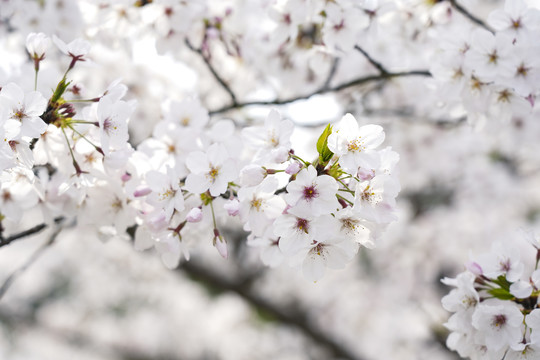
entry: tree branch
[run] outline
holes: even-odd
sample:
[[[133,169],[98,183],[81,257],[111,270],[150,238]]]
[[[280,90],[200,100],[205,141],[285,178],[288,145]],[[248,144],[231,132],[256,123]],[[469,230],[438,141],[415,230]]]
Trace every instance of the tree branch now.
[[[389,73],[383,65],[379,62],[375,60],[364,50],[359,46],[355,44],[355,49],[361,53],[368,61],[370,63],[381,73],[379,74],[387,74]]]
[[[342,84],[333,87],[323,88],[308,94],[287,99],[281,100],[278,99],[270,101],[262,101],[240,102],[234,103],[209,112],[210,115],[214,115],[226,112],[235,109],[256,105],[282,105],[292,103],[296,101],[308,99],[315,95],[318,95],[333,92],[337,92],[347,88],[375,81],[379,81],[388,80],[392,78],[411,76],[431,76],[430,72],[426,70],[411,70],[413,71],[399,72],[389,72],[384,74],[372,75],[358,78]]]
[[[297,328],[301,331],[315,343],[324,347],[330,351],[336,358],[352,360],[361,360],[364,358],[353,353],[342,344],[311,324],[306,314],[299,311],[292,311],[281,308],[275,304],[259,296],[251,290],[249,285],[242,281],[234,281],[227,278],[218,273],[198,264],[192,260],[184,263],[178,269],[184,272],[194,279],[202,282],[210,286],[223,291],[229,291],[237,294],[248,303],[255,308],[263,311],[283,323]]]
[[[52,245],[55,241],[58,235],[63,228],[58,225],[47,241],[39,247],[21,267],[17,269],[8,276],[0,288],[0,301],[15,280],[27,270],[33,263],[39,259],[46,249]],[[40,230],[44,228],[43,226]]]
[[[237,100],[235,94],[227,83],[217,72],[211,63],[207,56],[204,55],[202,50],[198,48],[192,46],[188,39],[186,39],[185,42],[188,48],[199,55],[203,60],[207,67],[209,69],[213,76],[218,82],[224,90],[228,93],[231,98],[233,105],[237,105]]]
[[[449,0],[450,4],[460,13],[473,22],[487,30],[491,32],[492,33],[494,33],[494,30],[489,27],[486,23],[477,17],[472,14],[461,5],[456,1],[458,0]]]
[[[1,235],[0,238],[0,247],[2,247],[8,245],[12,242],[38,233],[47,227],[48,225],[44,223],[42,223],[31,228],[10,236],[4,239]],[[59,217],[54,219],[54,222],[58,224],[59,223],[65,219],[63,217]]]
[[[322,87],[322,89],[326,89],[329,88],[330,84],[334,77],[336,72],[339,65],[340,59],[340,58],[335,57],[332,64],[327,78],[325,81],[325,82]]]

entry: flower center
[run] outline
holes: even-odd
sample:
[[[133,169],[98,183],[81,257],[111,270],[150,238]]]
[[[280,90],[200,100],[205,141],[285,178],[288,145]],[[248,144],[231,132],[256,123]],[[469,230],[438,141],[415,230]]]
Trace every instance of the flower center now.
[[[302,231],[306,233],[307,235],[309,228],[309,224],[308,220],[300,218],[297,218],[296,227],[299,231]]]
[[[305,187],[303,191],[303,196],[307,201],[311,201],[311,200],[319,195],[318,192],[313,185],[309,187]]]
[[[355,152],[359,152],[365,149],[365,148],[360,140],[360,138],[352,140],[348,144],[348,151]]]
[[[500,315],[495,315],[492,320],[492,326],[497,327],[495,328],[500,328],[505,325],[505,324],[507,320],[505,315],[503,314],[498,314]]]
[[[263,203],[261,199],[257,198],[254,197],[250,203],[251,207],[257,209],[255,210],[260,211],[262,204]]]
[[[165,191],[161,193],[159,193],[159,199],[162,201],[166,200],[174,196],[176,192],[176,191],[171,188],[170,188]]]

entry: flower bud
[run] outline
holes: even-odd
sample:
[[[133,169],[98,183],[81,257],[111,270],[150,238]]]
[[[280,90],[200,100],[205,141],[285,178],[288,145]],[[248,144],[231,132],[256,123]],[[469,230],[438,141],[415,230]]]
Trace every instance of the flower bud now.
[[[224,205],[224,208],[227,212],[229,216],[235,216],[239,214],[240,210],[240,204],[238,200],[236,199],[230,199],[232,200],[228,200]]]
[[[189,212],[186,217],[186,221],[192,223],[199,222],[202,220],[203,216],[202,211],[200,208],[196,207],[192,209]]]
[[[285,173],[289,175],[293,175],[298,173],[302,167],[302,165],[298,162],[295,161],[288,165],[289,166],[285,169]]]
[[[140,197],[145,196],[151,193],[152,191],[149,187],[145,186],[139,186],[135,191],[133,195],[135,196],[133,197]]]
[[[218,230],[219,229],[214,229],[214,235],[213,244],[216,248],[221,256],[225,259],[229,258],[228,257],[228,252],[227,245],[225,240],[220,234]]]
[[[43,33],[30,33],[26,39],[26,48],[32,59],[39,60],[43,60],[45,53],[51,42],[50,38]]]

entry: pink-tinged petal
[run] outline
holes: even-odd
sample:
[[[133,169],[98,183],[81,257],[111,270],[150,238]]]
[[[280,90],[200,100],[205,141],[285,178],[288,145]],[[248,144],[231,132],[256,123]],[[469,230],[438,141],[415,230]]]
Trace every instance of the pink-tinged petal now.
[[[477,276],[479,276],[483,274],[483,271],[480,265],[477,263],[473,261],[472,261],[465,263],[466,268],[472,273]]]

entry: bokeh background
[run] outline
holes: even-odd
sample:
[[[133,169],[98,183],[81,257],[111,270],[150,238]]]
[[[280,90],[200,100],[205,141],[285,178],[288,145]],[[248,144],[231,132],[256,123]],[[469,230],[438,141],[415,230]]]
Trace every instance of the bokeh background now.
[[[182,262],[177,270],[167,270],[153,251],[137,252],[129,237],[102,240],[83,227],[66,228],[25,270],[17,273],[15,281],[0,300],[0,358],[9,360],[112,359],[261,360],[272,359],[443,360],[459,358],[445,347],[447,332],[443,325],[449,314],[442,309],[439,299],[449,291],[439,279],[459,273],[471,254],[486,252],[494,241],[521,238],[520,228],[538,228],[540,205],[540,125],[537,108],[530,115],[503,119],[491,115],[474,122],[459,103],[445,104],[445,92],[434,87],[429,77],[421,76],[369,82],[274,107],[297,124],[293,137],[294,149],[308,159],[315,156],[315,141],[326,124],[351,111],[361,124],[374,123],[384,126],[387,137],[385,143],[400,154],[400,180],[402,189],[398,199],[399,221],[391,225],[373,250],[363,249],[345,270],[330,271],[317,284],[304,280],[300,271],[284,265],[270,270],[259,261],[259,249],[248,247],[240,223],[229,219],[225,233],[232,251],[229,260],[223,260],[207,240],[196,245],[189,262]],[[281,31],[271,9],[286,2],[228,0],[143,2],[123,1],[0,0],[0,84],[15,80],[32,88],[33,66],[24,49],[26,34],[37,30],[69,41],[80,36],[92,42],[91,61],[76,69],[75,77],[87,94],[99,93],[118,77],[129,87],[127,98],[137,100],[137,109],[130,123],[131,142],[136,145],[151,134],[153,126],[163,117],[162,103],[168,99],[198,98],[210,111],[227,105],[231,101],[198,53],[185,46],[184,37],[195,43],[202,33],[210,33],[211,62],[241,100],[285,99],[317,91],[335,65],[336,70],[330,82],[335,85],[363,76],[378,74],[378,69],[359,50],[341,54],[321,50],[316,28],[310,30],[308,20],[292,42],[283,49],[273,37]],[[357,43],[389,71],[429,70],[444,35],[458,37],[471,22],[455,10],[450,1],[379,1],[379,14],[369,29],[358,34]],[[0,248],[0,282],[29,262],[32,253],[44,245],[53,229],[48,230]],[[251,106],[212,115],[210,122],[227,117],[240,127],[264,121],[271,106]],[[40,73],[40,88],[45,94],[59,78],[67,60],[51,51]],[[486,19],[490,11],[503,5],[498,1],[462,1],[479,19]],[[40,223],[40,209],[34,209],[17,228],[6,224],[7,233]],[[219,29],[205,29],[204,19],[221,24]],[[173,16],[162,16],[168,7],[179,9]]]

